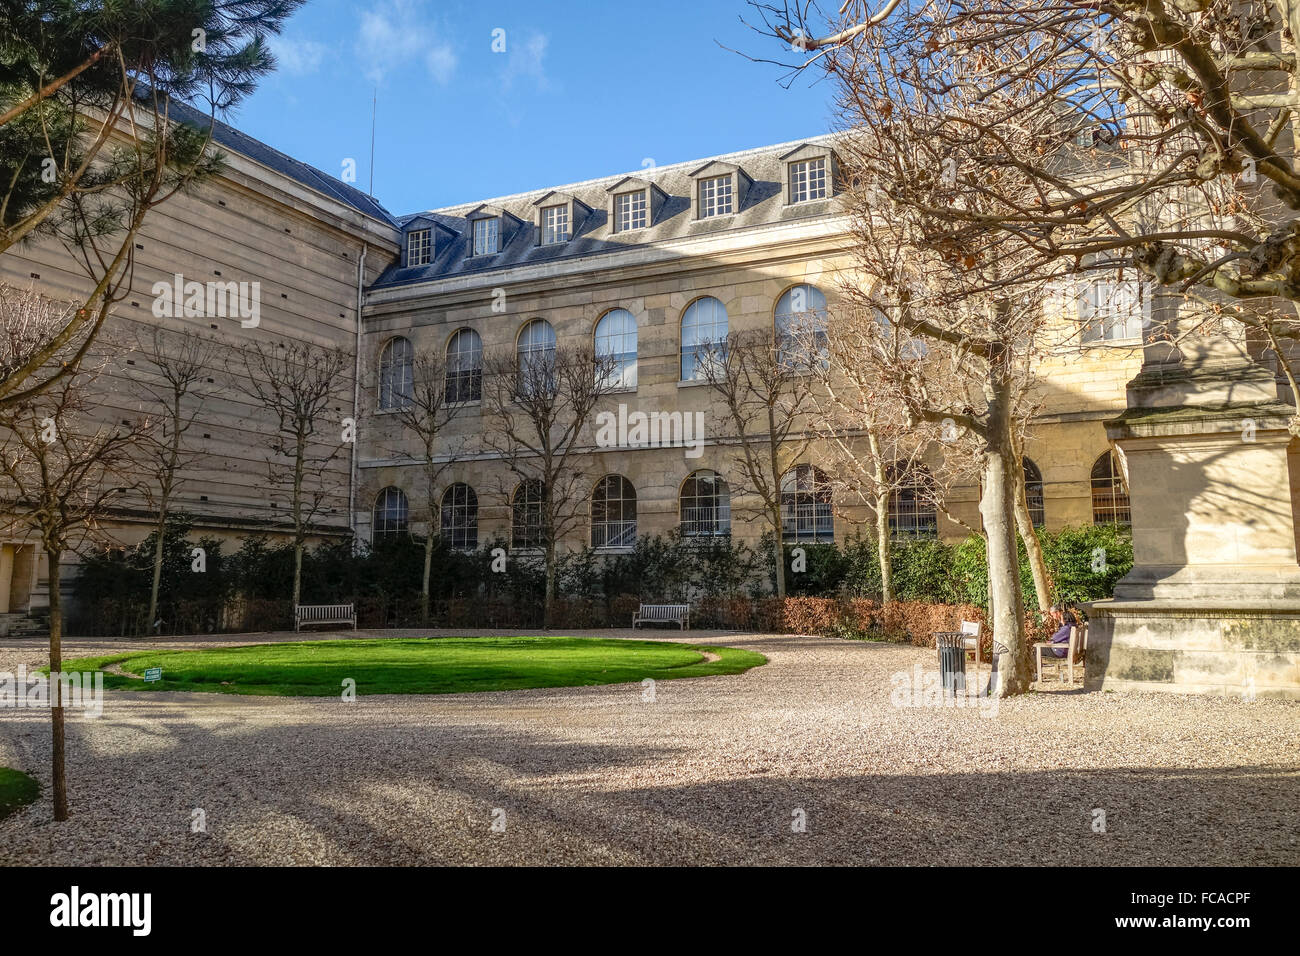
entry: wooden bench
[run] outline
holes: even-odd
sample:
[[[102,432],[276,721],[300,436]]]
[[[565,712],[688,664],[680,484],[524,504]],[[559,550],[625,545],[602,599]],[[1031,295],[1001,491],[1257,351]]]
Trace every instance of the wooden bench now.
[[[1045,661],[1050,665],[1055,665],[1062,681],[1066,680],[1067,666],[1070,683],[1074,683],[1074,669],[1076,656],[1082,661],[1085,655],[1087,643],[1087,623],[1071,625],[1068,643],[1037,642],[1033,646],[1035,650],[1037,667],[1037,681],[1041,682],[1043,678],[1044,650],[1066,649],[1066,657],[1058,657],[1054,654],[1048,654]]]
[[[295,605],[295,631],[299,631],[303,625],[326,624],[350,624],[353,630],[356,630],[356,616],[353,604],[341,604],[337,605]]]
[[[638,624],[649,623],[677,623],[684,631],[688,625],[689,617],[689,604],[676,604],[654,605],[641,604],[638,611],[634,613],[632,625],[635,629]]]

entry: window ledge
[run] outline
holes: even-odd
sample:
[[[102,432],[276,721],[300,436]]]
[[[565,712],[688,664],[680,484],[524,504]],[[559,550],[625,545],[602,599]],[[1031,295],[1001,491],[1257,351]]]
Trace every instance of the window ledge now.
[[[592,549],[596,552],[603,554],[630,554],[634,553],[635,549],[629,546],[599,546]]]
[[[1142,336],[1112,339],[1096,340],[1085,342],[1080,342],[1077,347],[1086,349],[1116,347],[1131,348],[1144,346],[1146,342]],[[1066,350],[1076,346],[1065,346]]]
[[[450,402],[446,403],[448,407],[455,408],[467,408],[478,407],[482,404],[481,400],[470,400],[458,402]]]
[[[709,387],[710,383],[706,380],[682,380],[677,383],[677,388],[696,387]]]

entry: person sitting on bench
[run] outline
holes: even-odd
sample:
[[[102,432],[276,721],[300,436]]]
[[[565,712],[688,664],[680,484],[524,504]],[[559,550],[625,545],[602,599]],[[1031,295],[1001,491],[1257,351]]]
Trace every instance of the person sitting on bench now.
[[[1051,648],[1051,653],[1057,658],[1064,659],[1067,655],[1071,629],[1077,622],[1074,613],[1062,603],[1058,602],[1049,609],[1048,618],[1059,626],[1049,639],[1051,643],[1064,646]]]

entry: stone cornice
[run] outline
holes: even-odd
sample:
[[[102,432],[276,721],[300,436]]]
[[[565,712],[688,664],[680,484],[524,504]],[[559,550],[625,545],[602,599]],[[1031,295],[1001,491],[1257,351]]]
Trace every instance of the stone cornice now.
[[[669,270],[674,274],[708,271],[819,254],[840,255],[848,251],[848,217],[830,216],[812,221],[802,220],[631,246],[624,250],[603,251],[579,258],[519,266],[515,268],[455,276],[368,292],[365,301],[366,320],[419,308],[446,307],[461,299],[481,300],[495,288],[507,288],[514,295],[571,287],[575,278],[583,277],[584,287],[605,282],[624,283],[654,278]]]

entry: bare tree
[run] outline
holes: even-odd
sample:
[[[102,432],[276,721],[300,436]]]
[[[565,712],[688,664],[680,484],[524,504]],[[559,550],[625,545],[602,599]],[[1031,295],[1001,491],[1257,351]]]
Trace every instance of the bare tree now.
[[[526,540],[511,539],[514,548],[537,548],[543,552],[545,565],[545,622],[549,627],[556,592],[557,544],[586,519],[591,477],[585,468],[591,457],[583,453],[581,439],[600,400],[617,386],[613,357],[598,356],[590,346],[558,348],[554,344],[530,351],[501,353],[485,361],[483,403],[488,419],[481,439],[485,448],[499,456],[518,486],[501,490],[511,503],[516,525],[522,522],[527,528]],[[525,496],[522,502],[515,499],[516,491]]]
[[[858,254],[862,271],[878,280],[870,295],[848,289],[849,295],[862,295],[859,307],[869,309],[883,297],[902,304],[889,309],[891,321],[870,323],[877,353],[899,355],[898,340],[905,336],[912,352],[891,368],[885,361],[875,363],[882,373],[879,401],[895,405],[916,438],[943,450],[944,473],[936,481],[942,487],[967,483],[975,469],[980,479],[980,511],[988,558],[990,615],[996,640],[998,685],[992,689],[1003,695],[1026,691],[1030,680],[1028,648],[1023,638],[1023,612],[1016,544],[1016,497],[1022,464],[1017,454],[1022,430],[1033,413],[1032,373],[1043,310],[1035,303],[990,302],[982,313],[957,307],[973,300],[942,293],[940,264],[926,278],[936,288],[921,296],[911,281],[895,283],[874,253],[884,246],[882,240],[859,237]],[[913,264],[926,261],[914,247],[906,258]]]
[[[471,390],[462,386],[467,385],[458,369],[449,370],[446,363],[435,354],[421,354],[414,360],[411,391],[399,403],[396,417],[404,429],[418,440],[421,493],[427,525],[421,588],[421,621],[426,627],[429,623],[430,583],[433,551],[439,528],[439,487],[442,476],[456,459],[444,441],[445,430],[464,406],[463,401]],[[482,374],[475,370],[469,373],[475,376]],[[404,457],[413,457],[403,450]]]
[[[814,367],[825,361],[819,343],[806,341],[792,329],[776,336],[765,330],[731,332],[724,342],[709,345],[701,357],[700,367],[705,380],[720,400],[726,430],[735,440],[735,460],[741,480],[735,487],[759,498],[766,523],[774,538],[776,595],[782,598],[786,595],[786,572],[783,546],[782,485],[785,476],[803,456],[810,442],[809,420]]]
[[[1069,285],[1089,276],[1140,276],[1160,298],[1164,313],[1152,335],[1176,348],[1193,336],[1256,337],[1255,347],[1272,351],[1296,401],[1296,377],[1290,361],[1300,329],[1295,306],[1300,302],[1300,172],[1296,164],[1297,107],[1300,100],[1300,6],[1290,0],[1154,3],[1133,0],[977,0],[973,3],[873,4],[850,0],[837,10],[753,3],[758,29],[790,45],[783,60],[795,74],[813,63],[834,76],[847,128],[874,133],[900,147],[861,175],[925,222],[928,243],[970,261],[1002,260],[1007,266],[972,286],[971,292],[999,295],[1052,278]]]
[[[886,401],[887,390],[881,386],[885,372],[876,365],[883,360],[889,370],[912,357],[913,343],[883,337],[878,309],[852,306],[852,296],[844,296],[844,305],[830,314],[827,330],[827,361],[818,367],[819,388],[813,397],[817,407],[817,433],[830,450],[839,486],[871,509],[877,557],[881,574],[882,603],[889,604],[894,598],[891,561],[891,531],[888,518],[891,497],[909,477],[917,474],[927,446],[912,435],[898,403]]]
[[[159,381],[137,379],[137,385],[144,393],[151,418],[156,422],[156,429],[141,446],[141,463],[150,480],[145,487],[146,497],[154,512],[155,545],[147,622],[149,627],[155,627],[164,557],[165,533],[174,497],[183,480],[183,472],[193,464],[197,456],[185,437],[202,407],[193,391],[213,364],[215,348],[212,342],[190,332],[170,333],[156,328],[148,335],[137,339],[138,352],[149,362]]]
[[[70,375],[36,397],[0,408],[0,512],[9,522],[29,530],[37,537],[48,563],[49,613],[49,657],[53,748],[52,769],[54,816],[59,822],[68,819],[63,700],[58,676],[62,669],[63,614],[61,596],[61,570],[64,556],[100,534],[100,523],[113,503],[134,487],[130,463],[130,447],[148,427],[146,422],[110,427],[92,424],[82,378]]]
[[[331,499],[337,499],[340,479],[334,464],[345,444],[343,422],[334,414],[333,403],[342,401],[350,384],[351,359],[342,350],[301,343],[271,345],[255,342],[241,352],[243,375],[234,376],[239,387],[257,405],[270,411],[278,425],[270,439],[267,458],[269,488],[288,493],[294,552],[293,605],[301,604],[302,559],[308,535]]]

